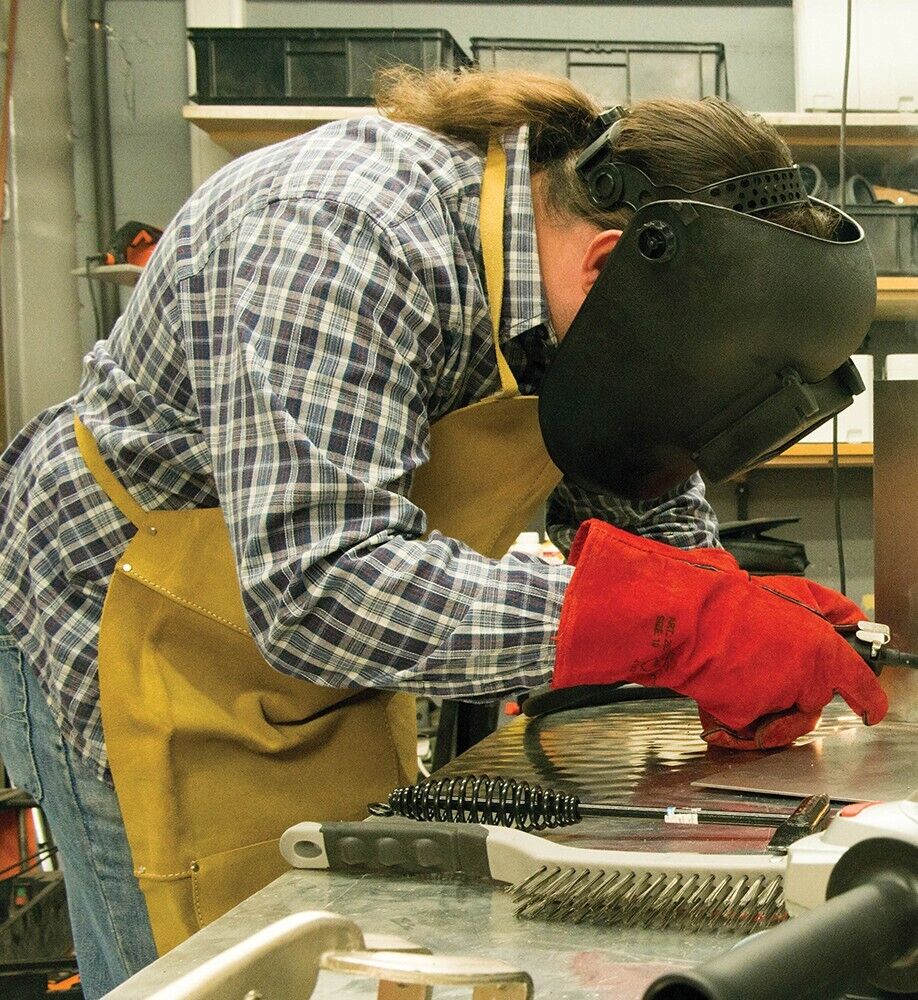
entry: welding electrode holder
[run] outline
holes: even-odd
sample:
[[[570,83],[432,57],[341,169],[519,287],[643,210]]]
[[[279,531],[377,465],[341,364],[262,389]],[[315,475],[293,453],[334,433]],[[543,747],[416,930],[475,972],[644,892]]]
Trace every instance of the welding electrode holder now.
[[[788,1000],[827,1000],[867,981],[894,994],[914,995],[918,987],[918,846],[893,838],[874,838],[857,843],[844,853],[832,871],[826,894],[826,903],[779,927],[762,934],[691,970],[663,975],[644,993],[644,1000]]]
[[[884,666],[892,666],[918,668],[918,653],[910,653],[888,648],[891,636],[890,627],[877,622],[867,621],[859,621],[855,632],[845,633],[845,638],[854,649],[867,663],[875,673],[879,674]]]

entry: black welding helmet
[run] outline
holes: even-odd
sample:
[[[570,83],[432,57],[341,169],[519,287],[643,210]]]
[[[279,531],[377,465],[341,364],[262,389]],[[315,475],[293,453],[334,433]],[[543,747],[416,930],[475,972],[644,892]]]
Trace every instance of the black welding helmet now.
[[[835,208],[808,198],[796,167],[764,171],[724,180],[693,192],[657,185],[636,167],[615,159],[614,142],[620,108],[602,116],[602,133],[581,155],[576,166],[595,204],[609,211],[624,203],[636,211],[577,314],[547,372],[540,391],[539,418],[548,454],[567,477],[584,487],[638,499],[653,498],[677,486],[697,469],[711,482],[721,482],[779,452],[850,404],[864,386],[850,357],[864,339],[876,305],[875,265],[860,225]],[[809,236],[756,216],[762,210],[810,201],[838,217],[832,239]]]

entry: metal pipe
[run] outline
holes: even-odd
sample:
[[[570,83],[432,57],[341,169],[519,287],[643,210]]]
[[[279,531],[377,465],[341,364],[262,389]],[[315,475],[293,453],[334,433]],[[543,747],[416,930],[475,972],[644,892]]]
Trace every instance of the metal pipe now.
[[[96,239],[100,251],[109,243],[116,229],[108,78],[107,45],[105,18],[105,0],[89,0],[89,22],[88,45],[93,174],[96,209]],[[99,281],[102,335],[107,336],[120,313],[120,302],[117,285]]]

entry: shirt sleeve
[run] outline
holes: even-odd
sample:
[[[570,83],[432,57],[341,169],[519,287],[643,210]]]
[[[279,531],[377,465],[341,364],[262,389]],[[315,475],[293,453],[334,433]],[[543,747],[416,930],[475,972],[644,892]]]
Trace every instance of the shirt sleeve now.
[[[717,518],[706,498],[704,482],[696,472],[686,483],[660,498],[647,501],[631,501],[611,493],[591,493],[566,480],[562,481],[548,500],[546,521],[548,534],[556,546],[566,554],[581,523],[589,518],[598,518],[630,532],[682,548],[705,547],[720,547]]]
[[[209,303],[210,321],[190,333],[202,425],[212,454],[215,480],[237,559],[243,600],[252,632],[265,658],[278,670],[326,686],[395,689],[454,698],[495,696],[544,683],[554,667],[554,634],[571,568],[515,558],[490,560],[439,533],[424,539],[425,515],[408,499],[413,470],[426,459],[429,439],[427,403],[443,365],[442,311],[389,232],[351,206],[293,200],[274,204],[246,224],[226,253],[225,276],[204,278],[198,292]]]

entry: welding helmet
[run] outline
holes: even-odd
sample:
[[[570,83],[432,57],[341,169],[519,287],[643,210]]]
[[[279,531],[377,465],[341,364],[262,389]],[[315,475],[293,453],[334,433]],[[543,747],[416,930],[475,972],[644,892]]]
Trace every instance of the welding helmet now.
[[[616,109],[601,116],[595,138],[578,158],[577,169],[595,205],[609,211],[626,204],[635,212],[564,337],[540,388],[539,420],[549,456],[568,478],[584,487],[638,499],[652,498],[675,488],[697,469],[711,482],[721,482],[775,455],[850,404],[864,386],[850,356],[859,347],[873,317],[876,295],[875,265],[860,225],[836,208],[808,197],[796,166],[732,177],[693,191],[658,185],[636,167],[615,158],[615,139],[624,111]],[[810,236],[761,218],[763,210],[800,203],[818,205],[838,220],[831,239]]]

